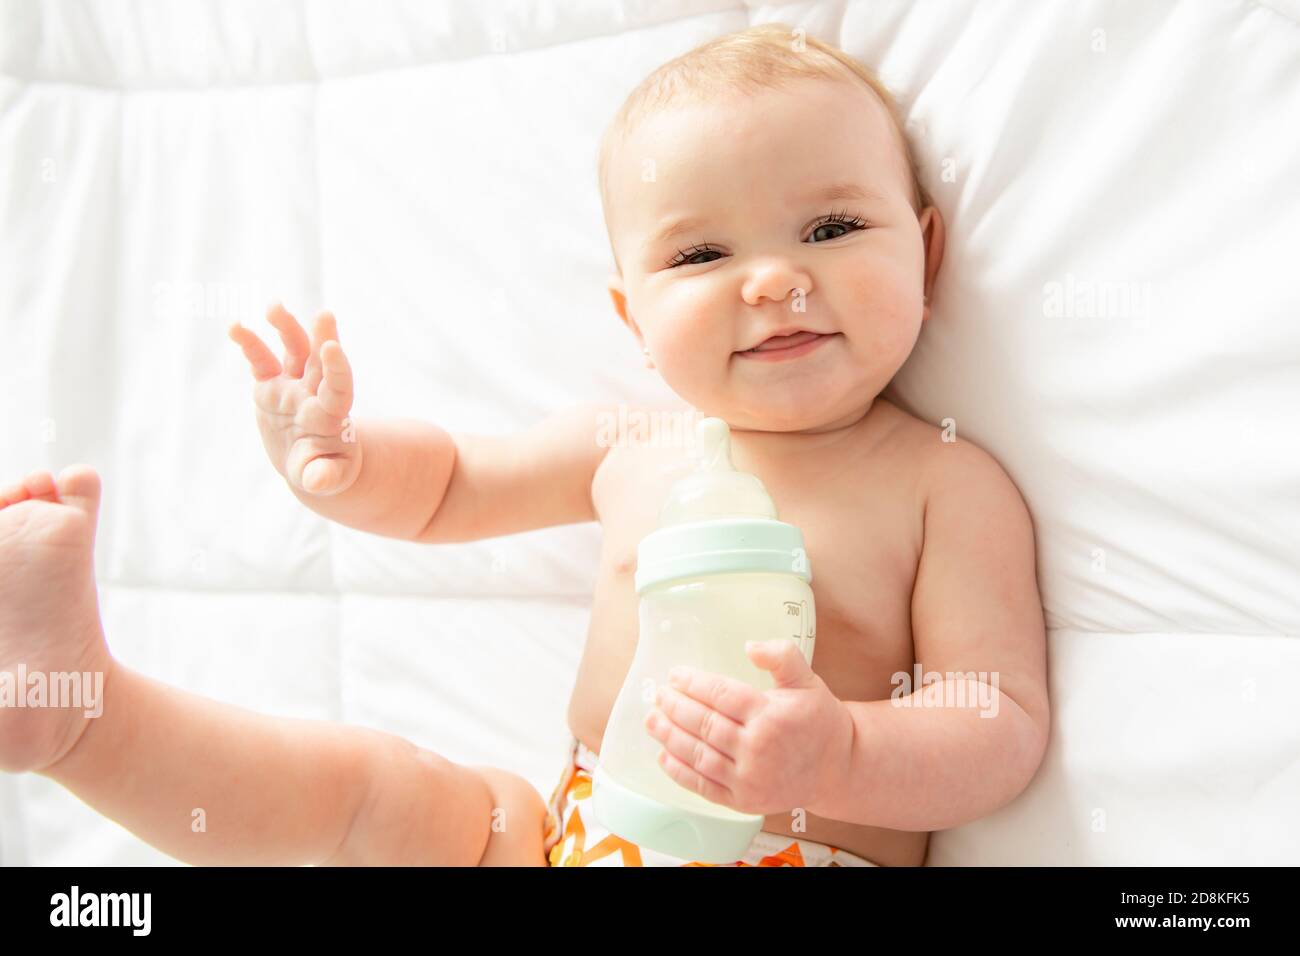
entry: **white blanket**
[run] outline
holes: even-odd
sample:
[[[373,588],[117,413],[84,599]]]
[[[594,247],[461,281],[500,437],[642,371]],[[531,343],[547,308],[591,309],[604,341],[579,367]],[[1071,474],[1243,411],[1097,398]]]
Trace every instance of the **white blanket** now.
[[[95,560],[109,645],[124,662],[166,682],[269,713],[347,721],[394,732],[461,762],[507,766],[550,795],[569,739],[564,716],[583,642],[600,538],[596,525],[569,526],[468,544],[416,547],[333,526],[298,504],[265,460],[253,421],[247,365],[223,332],[234,318],[266,334],[265,305],[278,297],[302,317],[333,308],[357,378],[357,415],[426,417],[454,430],[510,433],[569,403],[671,400],[612,311],[603,285],[610,258],[594,179],[597,137],[628,91],[654,66],[710,37],[768,19],[801,26],[863,58],[899,91],[926,182],[950,228],[933,320],[888,394],[993,453],[1020,487],[1034,516],[1050,648],[1053,737],[1040,774],[1017,800],[988,818],[932,836],[932,864],[1300,863],[1300,697],[1287,685],[1300,668],[1300,288],[1294,278],[1300,238],[1300,9],[1296,2],[809,2],[290,2],[279,0],[49,0],[0,6],[0,481],[82,460],[101,470],[106,492]],[[0,777],[0,863],[171,863],[47,780]]]

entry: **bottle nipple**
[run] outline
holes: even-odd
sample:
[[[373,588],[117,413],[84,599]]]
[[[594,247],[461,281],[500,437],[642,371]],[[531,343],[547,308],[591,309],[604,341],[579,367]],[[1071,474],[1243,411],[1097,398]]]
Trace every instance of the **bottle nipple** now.
[[[760,517],[777,519],[777,511],[761,480],[752,474],[735,470],[730,459],[730,434],[728,425],[721,418],[709,417],[696,423],[695,436],[698,450],[696,470],[674,483],[660,514],[660,526],[714,518],[739,517]]]

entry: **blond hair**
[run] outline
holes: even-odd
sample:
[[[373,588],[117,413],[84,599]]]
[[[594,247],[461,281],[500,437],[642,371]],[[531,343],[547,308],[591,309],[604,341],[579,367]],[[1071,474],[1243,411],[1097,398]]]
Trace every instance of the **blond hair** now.
[[[608,181],[610,156],[615,142],[622,142],[644,115],[684,99],[716,96],[735,91],[755,93],[765,89],[777,89],[800,78],[860,82],[870,89],[884,106],[910,173],[913,209],[918,213],[930,204],[902,126],[895,97],[873,71],[843,51],[782,23],[766,23],[709,40],[652,71],[629,95],[601,137],[597,166],[602,204],[608,229]]]

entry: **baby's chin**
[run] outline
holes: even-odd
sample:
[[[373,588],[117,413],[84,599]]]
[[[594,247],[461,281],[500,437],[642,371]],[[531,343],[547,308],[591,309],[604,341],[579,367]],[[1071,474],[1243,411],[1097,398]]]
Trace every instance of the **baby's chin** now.
[[[851,374],[844,367],[826,370],[817,376],[795,378],[785,381],[756,382],[733,380],[727,394],[718,396],[718,404],[730,414],[721,414],[733,427],[764,432],[797,433],[821,433],[851,427],[867,414],[876,398],[888,384],[888,380],[877,381],[875,376],[864,370]]]
[[[797,368],[792,362],[787,374],[778,365],[737,368],[737,357],[733,355],[727,368],[714,381],[704,386],[698,379],[685,383],[664,375],[665,383],[678,397],[702,416],[723,418],[733,430],[788,434],[829,432],[853,426],[867,414],[892,377],[884,369],[866,368],[852,355],[828,356],[830,362],[818,362]]]
[[[847,411],[842,415],[830,417],[824,414],[738,416],[734,419],[723,416],[733,430],[772,434],[807,435],[837,431],[853,427],[868,413],[870,406],[864,403],[858,407]]]
[[[851,427],[861,420],[871,408],[879,390],[867,394],[860,390],[834,395],[822,393],[817,396],[795,394],[782,398],[771,394],[760,396],[724,396],[708,405],[707,415],[721,417],[735,430],[769,433],[800,434],[823,433]]]

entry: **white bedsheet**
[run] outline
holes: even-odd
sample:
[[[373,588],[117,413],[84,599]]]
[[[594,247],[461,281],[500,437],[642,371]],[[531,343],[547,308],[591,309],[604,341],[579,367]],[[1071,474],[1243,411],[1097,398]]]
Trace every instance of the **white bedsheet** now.
[[[1300,698],[1288,684],[1300,668],[1300,288],[1294,280],[1300,237],[1300,10],[1295,2],[819,2],[507,3],[8,0],[0,19],[0,477],[86,460],[102,472],[106,491],[96,558],[107,637],[120,659],[166,682],[269,713],[342,720],[396,732],[459,761],[510,767],[550,795],[568,739],[565,710],[584,636],[600,538],[591,524],[458,545],[416,547],[332,526],[298,504],[264,459],[252,417],[246,365],[223,332],[233,318],[265,332],[264,306],[277,297],[302,316],[333,308],[357,376],[356,414],[429,417],[452,429],[507,433],[578,401],[669,401],[609,306],[603,279],[611,265],[593,176],[598,135],[625,95],[654,66],[712,36],[769,19],[802,26],[871,62],[900,91],[926,183],[949,223],[948,248],[930,325],[888,394],[930,422],[946,420],[996,456],[1020,486],[1034,516],[1049,644],[1054,727],[1045,765],[1024,795],[987,819],[933,835],[930,863],[1300,863]],[[0,777],[0,863],[172,863],[41,777]]]

